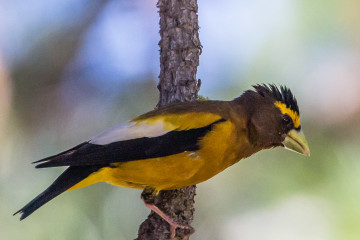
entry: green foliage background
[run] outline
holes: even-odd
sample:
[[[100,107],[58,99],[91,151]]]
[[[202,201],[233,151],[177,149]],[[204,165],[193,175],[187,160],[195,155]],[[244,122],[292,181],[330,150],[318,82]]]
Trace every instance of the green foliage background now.
[[[256,45],[256,53],[244,63],[238,59],[245,51],[247,44],[238,16],[228,15],[229,25],[220,27],[220,32],[231,27],[230,36],[240,36],[243,41],[236,46],[228,37],[214,36],[219,44],[210,44],[208,32],[216,31],[204,23],[230,8],[248,7],[245,3],[226,2],[216,5],[215,1],[199,1],[200,35],[204,47],[199,69],[199,76],[203,84],[200,94],[209,98],[229,100],[236,97],[256,83],[268,83],[286,84],[297,96],[300,107],[302,125],[311,149],[311,157],[307,158],[279,148],[261,152],[233,166],[207,182],[198,185],[194,226],[197,230],[193,238],[220,240],[232,239],[253,240],[311,239],[318,240],[356,240],[360,238],[360,174],[360,121],[360,27],[359,1],[351,0],[307,1],[277,1],[271,4],[287,5],[292,10],[280,30],[267,31],[261,44]],[[7,61],[4,47],[0,57],[0,239],[55,240],[67,239],[110,240],[133,239],[141,222],[149,213],[140,200],[140,191],[118,188],[105,184],[99,184],[64,194],[47,204],[21,223],[12,214],[44,189],[61,173],[63,169],[35,169],[31,162],[66,149],[87,139],[98,132],[150,110],[156,105],[158,97],[156,86],[156,71],[140,76],[133,76],[126,81],[120,80],[109,87],[119,89],[109,95],[110,89],[100,90],[97,84],[85,82],[69,88],[63,87],[76,82],[76,78],[68,79],[64,73],[72,63],[81,45],[81,39],[96,19],[96,11],[78,17],[85,20],[77,24],[56,23],[63,27],[44,29],[45,34],[40,34],[41,22],[29,29],[29,35],[33,42],[15,63]],[[207,59],[212,57],[218,59],[216,66],[211,66]],[[140,8],[157,11],[149,4]],[[219,68],[218,75],[212,74],[213,68]],[[137,49],[136,45],[128,44],[130,48]],[[229,55],[230,50],[227,45],[236,52]],[[256,28],[256,23],[247,23]],[[253,29],[260,32],[267,29]],[[258,4],[270,4],[264,1]]]

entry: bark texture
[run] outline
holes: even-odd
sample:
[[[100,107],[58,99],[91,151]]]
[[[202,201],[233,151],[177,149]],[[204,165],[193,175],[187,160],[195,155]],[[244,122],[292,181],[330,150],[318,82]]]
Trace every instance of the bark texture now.
[[[160,72],[158,88],[160,92],[160,99],[157,107],[171,103],[181,101],[191,101],[197,99],[197,95],[200,85],[196,79],[197,68],[199,64],[199,56],[201,53],[201,46],[198,31],[198,17],[197,13],[198,9],[197,0],[159,0],[157,6],[159,8],[160,20],[160,31],[161,39],[159,43],[160,49],[160,58],[161,72]]]
[[[160,49],[160,58],[161,72],[160,72],[158,88],[160,92],[160,99],[157,108],[174,102],[196,101],[201,81],[196,79],[197,68],[199,64],[199,57],[201,53],[201,46],[198,33],[198,17],[197,13],[198,9],[197,0],[159,0],[157,4],[160,16],[160,31],[161,39],[159,43]],[[189,224],[193,221],[194,207],[194,199],[196,186],[191,186],[186,188],[168,191],[161,191],[155,200],[155,204],[166,213],[179,223],[185,224]],[[151,212],[147,219],[140,226],[137,240],[165,240],[170,239],[170,232],[169,225],[155,213]],[[182,239],[184,235],[184,231],[180,229],[177,232],[177,238]]]

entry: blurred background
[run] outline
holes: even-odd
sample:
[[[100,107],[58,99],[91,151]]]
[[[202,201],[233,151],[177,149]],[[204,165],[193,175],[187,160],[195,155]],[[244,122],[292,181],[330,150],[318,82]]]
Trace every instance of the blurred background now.
[[[296,94],[302,115],[302,124],[311,149],[311,157],[307,158],[281,149],[263,151],[233,166],[207,182],[198,185],[194,226],[197,230],[192,239],[231,240],[235,239],[248,240],[354,240],[360,239],[360,147],[360,0],[272,0],[239,0],[199,0],[200,39],[203,47],[198,74],[203,83],[200,94],[211,99],[231,100],[256,83],[286,84]],[[43,190],[61,173],[63,169],[35,169],[31,162],[69,148],[114,125],[125,121],[154,108],[158,100],[157,77],[159,73],[158,18],[155,0],[107,0],[40,0],[36,1],[0,0],[0,239],[55,240],[128,240],[136,237],[139,224],[145,219],[149,212],[140,200],[140,191],[99,184],[61,195],[20,223],[12,214]]]

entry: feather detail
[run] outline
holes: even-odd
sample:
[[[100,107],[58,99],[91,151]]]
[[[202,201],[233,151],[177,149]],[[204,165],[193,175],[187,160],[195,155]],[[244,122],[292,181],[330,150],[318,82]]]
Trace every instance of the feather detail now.
[[[102,145],[106,145],[115,142],[146,137],[155,137],[163,135],[169,132],[169,130],[165,130],[162,122],[159,120],[152,124],[148,124],[145,122],[129,122],[118,125],[108,130],[104,131],[97,135],[91,138],[89,142],[93,144]]]

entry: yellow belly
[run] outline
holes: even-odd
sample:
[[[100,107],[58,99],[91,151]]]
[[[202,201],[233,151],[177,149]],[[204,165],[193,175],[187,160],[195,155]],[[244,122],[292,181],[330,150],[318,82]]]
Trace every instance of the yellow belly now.
[[[197,156],[196,153],[189,152],[182,153],[162,158],[158,158],[122,163],[118,164],[118,168],[114,168],[108,171],[112,176],[109,183],[122,186],[131,187],[142,188],[146,186],[150,186],[159,190],[166,189],[173,189],[191,185],[207,179],[206,174],[202,173],[201,169],[206,168],[204,159]]]
[[[102,168],[97,172],[92,174],[87,178],[70,189],[71,190],[89,185],[94,183],[103,181],[111,184],[126,187],[143,189],[146,185],[152,187],[158,190],[174,189],[192,185],[202,182],[212,177],[237,161],[234,147],[235,143],[234,127],[230,122],[224,122],[215,126],[215,128],[200,141],[200,150],[193,152],[185,152],[165,157],[131,161],[122,163],[116,163],[111,167]],[[224,141],[225,138],[229,141]]]

